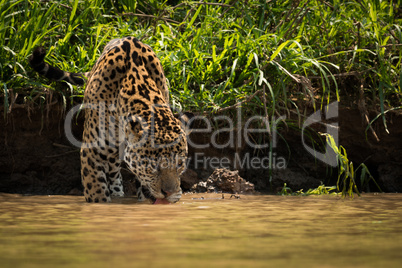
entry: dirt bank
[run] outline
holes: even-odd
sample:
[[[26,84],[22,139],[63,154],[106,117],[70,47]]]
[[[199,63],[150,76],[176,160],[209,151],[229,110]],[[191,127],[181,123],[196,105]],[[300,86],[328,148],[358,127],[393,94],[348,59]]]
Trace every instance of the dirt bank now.
[[[1,112],[0,119],[0,192],[31,194],[81,194],[79,149],[71,145],[64,134],[64,110],[54,105],[49,112],[45,110],[32,110],[28,113],[27,109],[17,108],[6,116]],[[380,119],[373,127],[379,141],[369,132],[367,141],[365,137],[365,126],[362,122],[362,117],[357,109],[341,107],[338,120],[340,128],[340,144],[346,148],[349,159],[355,163],[355,167],[364,161],[384,192],[402,192],[402,162],[399,157],[402,147],[402,114],[396,113],[387,113],[387,119],[389,134],[386,133]],[[305,149],[301,141],[300,132],[291,128],[283,127],[279,133],[285,138],[286,143],[279,139],[272,160],[276,161],[276,169],[270,170],[261,163],[259,167],[238,166],[239,174],[245,179],[254,183],[258,191],[269,191],[274,192],[285,183],[295,190],[316,187],[322,182],[326,184],[335,184],[336,171],[315,160]],[[216,161],[227,158],[224,163],[232,165],[236,154],[239,159],[262,159],[267,152],[253,149],[245,145],[232,148],[217,149],[210,144],[207,148],[201,149],[190,147],[189,152],[190,160],[191,176],[186,181],[195,181],[209,177],[213,171],[214,165],[208,164],[204,165],[202,161]],[[192,133],[190,139],[197,144],[209,144],[211,140],[211,134]],[[124,171],[126,193],[131,194],[134,190],[132,183],[132,177],[129,172]],[[80,138],[82,131],[82,117],[71,129],[75,137]],[[224,133],[218,137],[224,143],[229,137]],[[191,183],[187,182],[185,188],[189,188]],[[283,160],[286,168],[281,168]],[[376,115],[371,113],[372,118]]]

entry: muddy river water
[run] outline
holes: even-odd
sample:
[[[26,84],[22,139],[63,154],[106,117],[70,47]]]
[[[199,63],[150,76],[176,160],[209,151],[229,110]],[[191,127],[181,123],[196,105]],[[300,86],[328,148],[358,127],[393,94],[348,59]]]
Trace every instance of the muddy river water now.
[[[135,198],[124,198],[109,204],[86,204],[80,196],[27,196],[0,194],[0,267],[229,267],[402,267],[402,194],[365,194],[361,197],[343,199],[336,196],[283,196],[265,195],[243,196],[239,199],[213,194],[184,195],[180,202],[172,205],[154,205],[137,203]]]

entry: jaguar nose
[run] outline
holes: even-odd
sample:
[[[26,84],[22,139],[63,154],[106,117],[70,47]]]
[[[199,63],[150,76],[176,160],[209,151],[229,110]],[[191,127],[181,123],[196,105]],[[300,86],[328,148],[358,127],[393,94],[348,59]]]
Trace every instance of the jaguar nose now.
[[[179,187],[178,188],[178,184],[173,182],[167,181],[163,181],[161,187],[161,192],[167,197],[177,192]]]
[[[165,197],[166,198],[173,194],[173,192],[168,191],[164,191],[162,188],[161,192]]]

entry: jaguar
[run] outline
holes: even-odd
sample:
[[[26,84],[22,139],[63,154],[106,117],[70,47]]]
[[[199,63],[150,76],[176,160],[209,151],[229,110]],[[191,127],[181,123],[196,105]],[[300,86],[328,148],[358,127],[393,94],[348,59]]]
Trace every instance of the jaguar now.
[[[151,47],[131,36],[119,39],[114,39],[107,44],[90,72],[84,73],[75,73],[62,70],[45,62],[46,50],[42,47],[36,47],[29,58],[29,62],[33,69],[41,75],[49,79],[58,81],[63,80],[74,85],[87,85],[84,92],[83,109],[85,113],[84,128],[80,152],[81,164],[81,178],[84,189],[84,195],[87,202],[111,202],[113,196],[122,197],[124,193],[121,170],[123,160],[134,175],[136,183],[138,201],[149,199],[154,203],[175,203],[181,198],[180,176],[186,168],[186,162],[188,150],[187,143],[187,125],[192,116],[191,113],[184,113],[177,119],[169,105],[169,91],[165,75],[160,61]]]

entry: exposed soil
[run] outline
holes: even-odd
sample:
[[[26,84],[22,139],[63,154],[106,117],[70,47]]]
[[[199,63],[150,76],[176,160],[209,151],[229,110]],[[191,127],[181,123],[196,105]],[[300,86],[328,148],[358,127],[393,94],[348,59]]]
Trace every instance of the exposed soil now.
[[[255,193],[255,188],[253,184],[247,181],[240,177],[237,170],[233,171],[223,168],[219,168],[214,170],[210,177],[205,181],[201,181],[197,183],[192,186],[191,191],[200,192],[204,193],[205,192],[210,192],[214,193],[219,191],[227,193],[236,194],[240,193],[243,194],[251,194]]]
[[[9,114],[0,113],[0,192],[31,194],[81,194],[79,149],[71,145],[64,135],[64,113],[61,108],[54,105],[49,113],[45,110],[31,110],[29,114],[27,110],[22,108],[16,108]],[[236,154],[243,159],[247,154],[250,159],[255,156],[262,157],[268,152],[254,150],[244,145],[231,148],[217,149],[211,146],[205,149],[188,148],[191,159],[190,170],[182,177],[184,190],[189,190],[193,184],[206,179],[214,172],[213,166],[197,163],[197,159],[208,157],[213,160],[227,158],[231,170],[238,169],[241,177],[253,183],[257,191],[268,192],[277,192],[285,183],[294,190],[314,188],[322,182],[328,185],[335,185],[337,171],[329,168],[307,153],[302,144],[299,131],[283,128],[280,134],[286,139],[287,145],[280,139],[275,150],[276,169],[261,168],[233,167],[233,161]],[[349,159],[354,162],[355,167],[364,162],[383,190],[387,192],[402,192],[402,162],[400,156],[402,145],[402,113],[393,112],[387,114],[388,135],[385,131],[380,118],[374,125],[374,130],[379,140],[378,142],[369,131],[365,139],[365,129],[360,112],[357,108],[341,108],[338,120],[340,128],[340,144],[346,148]],[[190,139],[198,144],[208,144],[211,140],[211,134],[192,133]],[[126,194],[132,194],[135,189],[132,182],[133,178],[129,172],[124,171]],[[82,133],[82,117],[71,130],[78,139]],[[228,138],[228,133],[221,133],[218,139],[224,143]],[[281,156],[285,160],[286,168],[281,168]],[[371,184],[370,189],[374,191],[378,190]],[[370,114],[372,119],[376,114]]]

